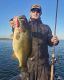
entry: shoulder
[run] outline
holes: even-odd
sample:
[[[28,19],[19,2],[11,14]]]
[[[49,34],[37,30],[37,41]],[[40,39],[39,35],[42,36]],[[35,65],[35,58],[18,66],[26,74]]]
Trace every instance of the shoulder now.
[[[50,29],[50,26],[46,24],[43,24],[42,22],[41,26],[47,29]]]
[[[49,25],[41,23],[43,24],[40,25],[42,29],[46,30],[47,32],[52,30],[51,29],[49,26]]]

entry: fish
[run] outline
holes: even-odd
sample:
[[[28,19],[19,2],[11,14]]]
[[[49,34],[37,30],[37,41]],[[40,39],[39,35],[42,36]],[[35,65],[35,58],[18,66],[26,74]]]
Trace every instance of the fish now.
[[[14,20],[14,25],[15,27],[14,28],[13,41],[12,45],[13,47],[14,54],[16,57],[19,63],[19,67],[24,68],[28,67],[27,66],[27,61],[30,55],[31,55],[32,47],[32,41],[30,28],[27,18],[23,15],[24,16],[20,16],[14,17],[13,22]]]

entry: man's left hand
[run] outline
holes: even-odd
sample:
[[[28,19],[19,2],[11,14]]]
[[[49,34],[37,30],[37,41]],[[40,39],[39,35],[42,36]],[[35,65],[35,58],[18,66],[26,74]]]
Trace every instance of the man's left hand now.
[[[58,36],[54,36],[51,38],[51,42],[54,44],[52,45],[56,45],[59,41],[57,37]]]

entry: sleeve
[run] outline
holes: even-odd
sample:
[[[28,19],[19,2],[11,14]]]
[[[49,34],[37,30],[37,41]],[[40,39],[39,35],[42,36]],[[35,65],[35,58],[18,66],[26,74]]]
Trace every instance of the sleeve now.
[[[49,46],[53,46],[53,43],[51,41],[52,36],[53,38],[52,32],[49,26],[47,24],[48,29],[48,33],[47,42]]]

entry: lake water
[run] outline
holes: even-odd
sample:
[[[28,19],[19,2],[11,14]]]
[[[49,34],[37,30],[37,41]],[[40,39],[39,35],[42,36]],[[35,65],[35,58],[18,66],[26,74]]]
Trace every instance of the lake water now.
[[[12,41],[10,40],[0,40],[0,80],[8,80],[17,75],[21,72],[20,71],[18,67],[18,61],[12,58],[13,51],[12,48]],[[62,41],[64,40],[60,41],[59,45],[55,47],[55,55],[58,59],[57,63],[55,63],[55,71],[56,77],[59,76],[61,76],[63,79],[64,80],[64,41]],[[51,58],[52,48],[49,47],[49,48],[50,60]]]

